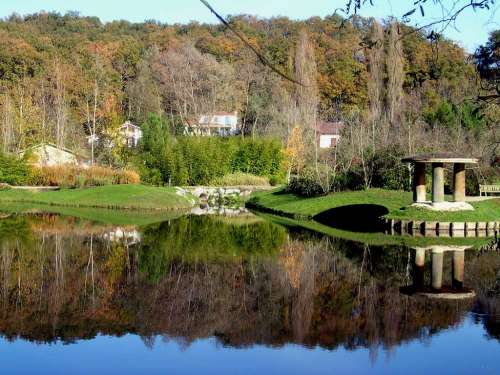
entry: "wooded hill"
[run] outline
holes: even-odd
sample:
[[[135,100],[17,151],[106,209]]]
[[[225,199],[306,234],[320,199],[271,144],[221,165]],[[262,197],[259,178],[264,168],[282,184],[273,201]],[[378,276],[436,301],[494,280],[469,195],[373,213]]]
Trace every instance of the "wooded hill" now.
[[[13,152],[40,141],[48,141],[74,148],[83,148],[86,144],[85,135],[115,128],[127,118],[141,124],[150,113],[160,114],[176,123],[195,118],[205,112],[238,110],[245,134],[266,135],[286,139],[296,124],[290,110],[295,85],[264,67],[236,36],[223,26],[192,23],[185,25],[167,25],[152,21],[138,24],[122,21],[103,23],[96,17],[82,17],[77,14],[39,13],[22,17],[14,15],[0,22],[0,124],[3,152]],[[298,74],[295,64],[299,36],[305,30],[314,49],[317,67],[316,79],[319,95],[318,117],[324,120],[341,120],[353,112],[362,113],[369,111],[373,97],[370,86],[379,81],[380,111],[398,111],[398,121],[421,122],[423,127],[456,126],[468,129],[492,126],[491,118],[474,102],[479,90],[475,67],[457,44],[439,37],[430,38],[403,25],[394,25],[398,33],[391,33],[389,23],[380,26],[371,19],[357,18],[344,23],[339,16],[293,21],[286,18],[261,19],[251,16],[242,15],[229,18],[230,24],[245,35],[249,42],[282,71],[293,77]],[[400,59],[403,74],[399,83],[390,76],[390,68],[399,56],[391,53],[391,43],[401,43],[402,55]],[[387,94],[393,84],[402,86],[402,97],[395,103]],[[381,66],[374,71],[374,60]]]

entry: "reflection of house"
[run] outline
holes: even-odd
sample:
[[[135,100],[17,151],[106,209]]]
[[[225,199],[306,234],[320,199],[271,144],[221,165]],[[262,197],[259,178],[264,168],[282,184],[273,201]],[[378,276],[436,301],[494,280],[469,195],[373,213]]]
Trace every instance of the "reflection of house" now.
[[[319,147],[324,149],[328,148],[332,148],[336,146],[340,140],[341,132],[344,126],[343,122],[321,122],[317,124],[316,132],[317,136],[317,140]]]
[[[237,135],[240,131],[238,123],[238,115],[236,111],[231,113],[225,112],[219,112],[208,115],[202,115],[197,122],[193,122],[186,124],[185,128],[188,135],[214,136],[212,135],[220,136]]]
[[[141,234],[136,230],[126,230],[118,227],[113,231],[104,234],[103,237],[108,240],[112,242],[123,242],[125,245],[130,246],[140,243],[141,239]]]
[[[135,125],[129,121],[127,121],[118,128],[117,137],[110,134],[106,137],[102,137],[107,140],[103,141],[105,146],[108,148],[113,148],[115,145],[112,139],[118,138],[119,142],[129,147],[136,147],[143,136],[143,132],[139,126]],[[101,138],[97,135],[91,135],[87,137],[87,139],[90,146],[94,142],[94,146],[99,145]]]
[[[68,149],[48,143],[43,143],[31,147],[19,153],[21,157],[27,156],[27,160],[29,164],[39,167],[46,166],[69,165],[84,165],[88,164],[88,160],[82,156]]]

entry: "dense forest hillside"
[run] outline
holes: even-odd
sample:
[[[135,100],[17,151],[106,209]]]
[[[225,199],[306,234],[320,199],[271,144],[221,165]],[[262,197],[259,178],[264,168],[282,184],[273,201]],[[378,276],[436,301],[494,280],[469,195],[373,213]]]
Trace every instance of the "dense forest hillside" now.
[[[308,127],[312,120],[307,114],[307,107],[317,107],[312,117],[327,121],[340,120],[353,126],[362,122],[378,129],[382,144],[400,142],[408,152],[423,146],[435,149],[449,148],[451,140],[458,147],[464,139],[470,151],[481,154],[493,138],[491,134],[498,122],[498,109],[476,102],[480,86],[473,60],[455,43],[433,33],[429,36],[389,20],[382,25],[372,19],[357,17],[345,22],[338,16],[295,21],[285,18],[262,19],[245,15],[231,17],[228,21],[285,74],[311,84],[300,86],[282,78],[260,63],[255,55],[230,31],[223,26],[192,23],[185,25],[166,25],[153,21],[137,24],[122,21],[103,23],[96,17],[82,17],[78,14],[39,13],[22,17],[14,15],[0,22],[0,118],[3,152],[14,152],[43,140],[77,149],[86,148],[86,136],[101,133],[112,134],[112,130],[128,119],[141,125],[152,112],[174,125],[183,123],[204,113],[219,111],[238,111],[244,134],[276,137],[284,141],[290,138],[294,127]],[[435,137],[436,133],[446,132],[446,137]]]

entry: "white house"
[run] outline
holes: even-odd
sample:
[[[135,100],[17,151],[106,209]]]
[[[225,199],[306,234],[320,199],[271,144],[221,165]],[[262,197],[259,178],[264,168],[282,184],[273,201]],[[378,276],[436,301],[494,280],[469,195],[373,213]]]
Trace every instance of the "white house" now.
[[[27,162],[32,165],[37,167],[65,165],[88,165],[88,160],[84,157],[68,149],[49,143],[42,143],[31,147],[19,153],[20,158],[21,157],[27,156]]]
[[[127,121],[118,128],[118,133],[117,133],[119,141],[121,142],[129,148],[136,147],[143,136],[143,133],[140,127],[136,125],[129,121]],[[98,145],[100,141],[100,137],[97,135],[91,135],[87,137],[88,143],[90,146],[94,142],[94,146]],[[111,148],[115,146],[114,142],[111,140],[106,141],[106,147]],[[114,138],[111,134],[111,138]]]
[[[197,122],[186,124],[185,128],[186,134],[192,135],[211,136],[227,136],[239,134],[240,130],[238,123],[238,114],[236,110],[235,112],[219,112],[212,114],[201,115]]]
[[[136,147],[143,136],[143,132],[139,126],[135,125],[129,121],[127,121],[119,127],[119,135],[124,139],[127,146],[130,147]]]
[[[318,144],[321,149],[326,149],[335,147],[338,143],[341,137],[341,132],[345,125],[341,122],[321,122],[317,124],[316,130],[317,140]]]

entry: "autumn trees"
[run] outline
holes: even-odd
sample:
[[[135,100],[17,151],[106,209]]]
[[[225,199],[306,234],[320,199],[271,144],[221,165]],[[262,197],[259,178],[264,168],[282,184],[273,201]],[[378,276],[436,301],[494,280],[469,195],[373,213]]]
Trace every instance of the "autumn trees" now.
[[[173,113],[177,115],[182,123],[187,123],[199,118],[202,114],[211,114],[220,111],[231,111],[236,107],[235,98],[236,92],[234,84],[235,74],[233,67],[229,63],[219,62],[211,55],[202,53],[189,43],[176,48],[171,48],[159,55],[154,67],[165,106]]]
[[[295,96],[296,90],[260,64],[255,57],[244,49],[241,43],[220,27],[194,24],[174,27],[151,22],[135,25],[125,22],[113,22],[105,25],[90,17],[81,17],[74,13],[63,16],[51,13],[42,13],[21,17],[16,17],[0,22],[0,75],[1,85],[0,100],[2,147],[4,151],[15,152],[37,142],[47,141],[72,148],[83,149],[98,147],[93,140],[126,119],[140,123],[146,120],[150,113],[168,117],[174,122],[184,122],[195,119],[202,113],[218,111],[239,111],[243,132],[254,136],[269,135],[285,140],[289,132],[283,113],[287,95]],[[238,16],[231,19],[231,23],[244,30],[250,42],[262,49],[268,58],[289,74],[294,74],[294,56],[299,24],[284,18],[277,20],[263,20],[250,17]],[[337,41],[331,38],[334,31],[330,22],[318,19],[309,39],[324,38],[326,50],[336,47]],[[318,80],[318,93],[322,108],[327,111],[333,98],[325,89],[324,80]],[[318,65],[318,70],[325,79],[333,70]],[[329,35],[323,37],[319,32],[323,25],[329,29]],[[350,89],[351,97],[357,92],[361,93],[364,89],[360,86]],[[335,78],[335,85],[345,86],[341,75]],[[336,53],[348,57],[349,51]],[[355,35],[356,31],[352,28],[348,35]],[[317,44],[313,43],[311,48],[316,52]],[[334,95],[340,95],[339,89],[335,89]]]
[[[363,181],[369,186],[373,153],[396,144],[406,153],[427,149],[437,150],[449,144],[474,152],[481,151],[486,145],[498,112],[490,107],[487,112],[475,100],[480,89],[474,66],[460,47],[438,35],[429,40],[425,34],[393,20],[382,23],[356,16],[346,21],[337,15],[294,22],[286,18],[263,19],[250,16],[232,16],[227,21],[277,69],[303,83],[298,85],[283,78],[268,67],[231,32],[223,26],[195,24],[170,26],[155,22],[133,24],[123,21],[104,24],[95,18],[68,14],[41,13],[22,17],[13,17],[0,22],[0,145],[3,152],[13,153],[41,141],[86,151],[95,162],[122,165],[128,161],[92,141],[111,137],[126,119],[142,125],[153,114],[175,125],[190,123],[202,114],[223,111],[238,111],[243,137],[271,137],[281,140],[284,146],[290,142],[294,127],[300,127],[305,157],[320,176],[326,163],[335,171],[325,175],[329,186],[339,173],[364,164]],[[350,141],[328,153],[316,149],[315,125],[318,121],[341,121],[347,125],[342,139]],[[484,78],[489,65],[478,55],[476,59]],[[486,58],[494,46],[493,40],[480,54]],[[437,144],[438,134],[445,133],[446,144]],[[484,88],[487,81],[483,80],[482,96],[492,94]]]
[[[490,143],[483,146],[483,155],[490,158],[491,161],[498,166],[498,150],[500,146],[499,132],[500,132],[500,99],[500,29],[491,33],[487,43],[476,50],[474,56],[478,69],[481,85],[479,98],[486,109],[484,115],[486,123],[492,123],[491,131],[493,135],[490,139]]]
[[[2,105],[0,109],[2,113],[3,152],[14,152],[26,147],[35,142],[50,141],[61,146],[65,145],[67,139],[76,134],[70,134],[69,124],[71,120],[70,104],[72,92],[71,88],[72,84],[70,77],[72,67],[64,63],[57,57],[48,61],[45,72],[35,77],[24,75],[11,81],[2,81]]]
[[[125,94],[128,99],[127,112],[127,117],[135,119],[138,123],[144,123],[150,114],[158,115],[162,115],[162,101],[160,89],[156,83],[153,69],[155,61],[158,59],[158,49],[153,47],[146,51],[142,59],[138,62],[135,77],[127,82],[125,89]]]
[[[314,96],[310,92],[303,101],[310,108],[317,108],[316,116],[323,120],[340,120],[345,126],[340,143],[332,150],[320,152],[321,162],[309,156],[303,175],[292,187],[299,187],[298,193],[308,194],[312,191],[328,191],[345,188],[368,188],[374,186],[393,188],[409,188],[411,169],[401,168],[400,160],[402,155],[425,151],[448,151],[450,146],[473,155],[484,155],[484,162],[479,170],[475,171],[478,181],[484,178],[482,171],[488,170],[492,152],[491,142],[495,143],[495,130],[499,121],[486,117],[491,110],[476,102],[478,87],[474,82],[475,78],[474,67],[468,63],[462,50],[439,36],[427,43],[423,34],[411,33],[411,29],[393,20],[381,24],[375,20],[360,20],[358,26],[363,31],[357,58],[366,68],[359,77],[366,82],[366,105],[354,105],[341,97],[327,112],[309,103]],[[380,168],[390,172],[384,181]],[[300,53],[295,58],[296,67],[301,65]],[[317,173],[309,173],[307,166],[316,167]],[[322,55],[315,54],[316,61],[321,61]],[[321,163],[325,166],[320,174],[318,167]],[[301,43],[299,39],[296,46],[299,52]],[[321,70],[318,75],[318,82],[321,82]],[[303,137],[304,144],[311,144]]]
[[[489,38],[485,45],[478,48],[474,55],[474,60],[476,62],[481,84],[481,91],[479,97],[480,100],[487,105],[491,112],[488,114],[491,116],[499,116],[500,111],[499,107],[500,105],[500,29],[491,33]]]

